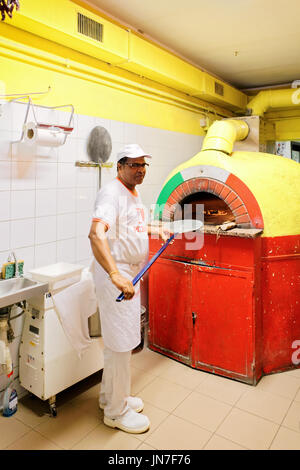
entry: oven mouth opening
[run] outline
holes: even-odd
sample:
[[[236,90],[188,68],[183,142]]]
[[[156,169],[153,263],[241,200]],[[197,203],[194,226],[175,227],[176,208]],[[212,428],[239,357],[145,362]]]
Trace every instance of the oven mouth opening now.
[[[221,225],[227,222],[235,222],[235,217],[229,206],[228,206],[224,200],[213,194],[205,192],[199,192],[188,196],[181,200],[176,209],[174,215],[174,220],[182,219],[184,214],[184,218],[198,219],[203,221],[205,225]]]

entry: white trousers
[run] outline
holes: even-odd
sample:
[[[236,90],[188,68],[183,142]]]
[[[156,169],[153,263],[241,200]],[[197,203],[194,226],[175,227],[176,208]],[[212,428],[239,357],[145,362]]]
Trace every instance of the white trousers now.
[[[130,395],[131,381],[131,371],[130,367],[131,351],[121,352],[114,351],[104,346],[104,368],[102,378],[99,400],[101,403],[105,404],[104,411],[105,416],[112,418],[117,418],[125,413],[129,408],[127,403],[127,399]]]

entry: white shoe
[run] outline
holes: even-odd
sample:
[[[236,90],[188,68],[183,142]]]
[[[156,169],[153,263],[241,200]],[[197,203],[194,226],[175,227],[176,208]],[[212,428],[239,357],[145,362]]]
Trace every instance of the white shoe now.
[[[115,419],[104,416],[104,423],[108,426],[113,428],[117,428],[126,432],[135,434],[142,433],[148,430],[150,426],[150,422],[147,416],[140,414],[130,408],[125,414],[120,417]]]
[[[127,399],[127,403],[130,408],[136,412],[139,413],[143,410],[144,406],[143,400],[138,397],[134,397],[130,396]],[[104,409],[105,405],[105,403],[103,403],[99,402],[99,407],[102,409]]]

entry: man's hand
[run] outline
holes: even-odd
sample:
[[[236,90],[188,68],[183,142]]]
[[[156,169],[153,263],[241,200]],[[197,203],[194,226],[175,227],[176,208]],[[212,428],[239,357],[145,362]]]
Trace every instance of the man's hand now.
[[[169,239],[172,234],[167,226],[163,225],[164,224],[160,224],[158,225],[152,225],[148,226],[148,232],[150,236],[153,235],[157,235],[165,242]]]
[[[165,242],[171,237],[172,233],[168,228],[163,225],[158,228],[160,228],[159,233],[160,238]]]
[[[122,275],[118,272],[116,272],[111,274],[111,280],[116,287],[122,292],[124,293],[124,298],[125,300],[129,300],[134,296],[135,292],[134,287],[131,281],[127,278]]]

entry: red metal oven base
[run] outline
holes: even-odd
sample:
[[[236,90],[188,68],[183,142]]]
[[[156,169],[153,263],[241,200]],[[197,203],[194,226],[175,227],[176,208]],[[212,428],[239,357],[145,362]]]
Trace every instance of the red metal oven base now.
[[[263,370],[264,374],[286,370],[297,367],[300,362],[300,235],[295,236],[286,236],[262,239],[262,302],[263,336],[264,345],[263,356]],[[298,348],[299,354],[296,353]]]
[[[300,288],[299,237],[257,238],[253,239],[211,235],[206,234],[204,246],[198,251],[185,250],[185,238],[176,240],[153,265],[149,274],[149,346],[152,350],[157,351],[192,367],[255,385],[264,374],[297,367],[292,361],[292,342],[300,338]],[[162,246],[158,240],[150,240],[150,257]]]

